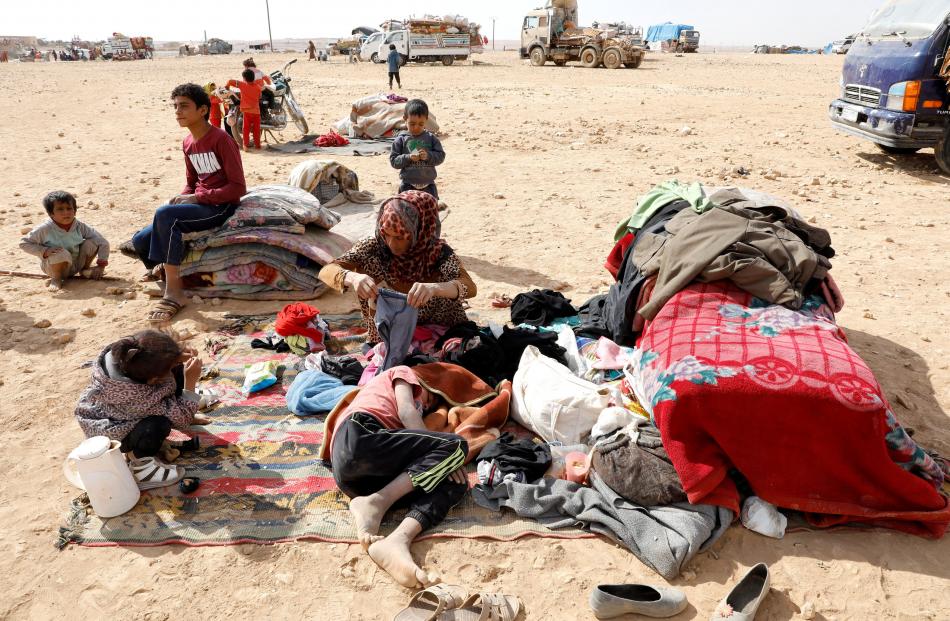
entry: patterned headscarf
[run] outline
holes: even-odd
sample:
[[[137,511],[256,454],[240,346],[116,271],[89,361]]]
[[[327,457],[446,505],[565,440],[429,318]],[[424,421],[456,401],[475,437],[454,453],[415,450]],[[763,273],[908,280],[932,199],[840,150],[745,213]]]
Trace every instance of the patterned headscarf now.
[[[426,276],[432,273],[443,254],[446,243],[441,237],[441,223],[438,216],[438,206],[436,201],[430,194],[415,190],[411,190],[402,193],[384,202],[380,209],[376,229],[376,238],[388,264],[390,274],[397,279],[407,282],[419,282]],[[411,242],[409,250],[399,257],[392,254],[382,237],[383,230],[392,235],[409,238]]]

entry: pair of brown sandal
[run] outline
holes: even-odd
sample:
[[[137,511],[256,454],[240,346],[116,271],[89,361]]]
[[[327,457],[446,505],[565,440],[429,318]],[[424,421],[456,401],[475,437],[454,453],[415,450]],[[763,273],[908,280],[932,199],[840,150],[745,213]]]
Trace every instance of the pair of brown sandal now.
[[[436,584],[416,593],[409,602],[408,606],[395,616],[394,621],[513,621],[520,615],[522,604],[517,597],[500,594],[481,593],[469,596],[467,590],[460,586],[440,584]]]

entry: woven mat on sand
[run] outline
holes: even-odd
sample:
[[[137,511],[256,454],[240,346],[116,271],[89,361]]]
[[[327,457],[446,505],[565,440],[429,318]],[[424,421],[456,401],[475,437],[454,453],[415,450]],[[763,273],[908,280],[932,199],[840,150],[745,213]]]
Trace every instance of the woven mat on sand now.
[[[176,486],[144,492],[138,504],[128,514],[103,520],[93,513],[84,494],[72,502],[57,545],[112,546],[153,546],[171,544],[194,546],[270,543],[298,540],[356,543],[355,533],[344,495],[336,487],[330,471],[317,457],[323,437],[323,417],[299,417],[286,410],[285,393],[295,375],[300,356],[250,348],[251,341],[273,329],[267,318],[247,322],[217,358],[218,377],[209,383],[222,398],[222,403],[208,414],[213,423],[197,429],[202,449],[194,453],[184,453],[176,462],[201,481],[198,491],[184,496]],[[580,530],[551,531],[534,521],[522,519],[510,512],[494,513],[479,507],[467,496],[438,527],[426,533],[423,538],[445,537],[484,538],[507,541],[526,536],[578,538],[591,536]],[[281,383],[246,399],[241,393],[245,364],[274,358],[286,365]],[[363,339],[358,315],[324,316],[334,332],[329,346],[334,353],[357,352]],[[384,535],[396,526],[406,512],[391,511],[382,527]],[[470,480],[475,481],[474,469],[470,466]]]

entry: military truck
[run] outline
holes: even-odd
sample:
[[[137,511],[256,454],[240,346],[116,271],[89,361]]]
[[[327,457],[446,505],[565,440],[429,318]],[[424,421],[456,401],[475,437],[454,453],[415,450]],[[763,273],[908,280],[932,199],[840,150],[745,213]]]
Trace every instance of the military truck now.
[[[660,42],[662,52],[687,53],[698,53],[700,38],[700,32],[690,25],[680,24],[667,23],[650,26],[648,30],[646,40],[651,43]]]
[[[521,58],[529,58],[532,66],[543,66],[548,60],[561,67],[572,61],[578,61],[583,66],[589,68],[603,67],[615,69],[625,66],[629,68],[639,67],[644,57],[644,49],[637,44],[638,37],[596,28],[577,28],[578,14],[576,0],[550,0],[546,7],[527,12],[523,23],[520,52]]]

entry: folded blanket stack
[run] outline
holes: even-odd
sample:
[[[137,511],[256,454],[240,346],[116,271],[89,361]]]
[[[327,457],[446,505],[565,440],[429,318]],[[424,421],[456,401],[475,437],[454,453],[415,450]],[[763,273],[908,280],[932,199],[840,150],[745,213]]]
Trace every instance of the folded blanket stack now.
[[[334,233],[328,230],[342,222],[343,216],[322,206],[314,196],[305,190],[288,185],[266,185],[253,188],[241,199],[240,206],[224,225],[216,229],[184,235],[190,249],[181,266],[181,273],[191,295],[257,300],[279,300],[312,299],[322,294],[327,289],[317,278],[320,268],[350,248],[356,237]]]

